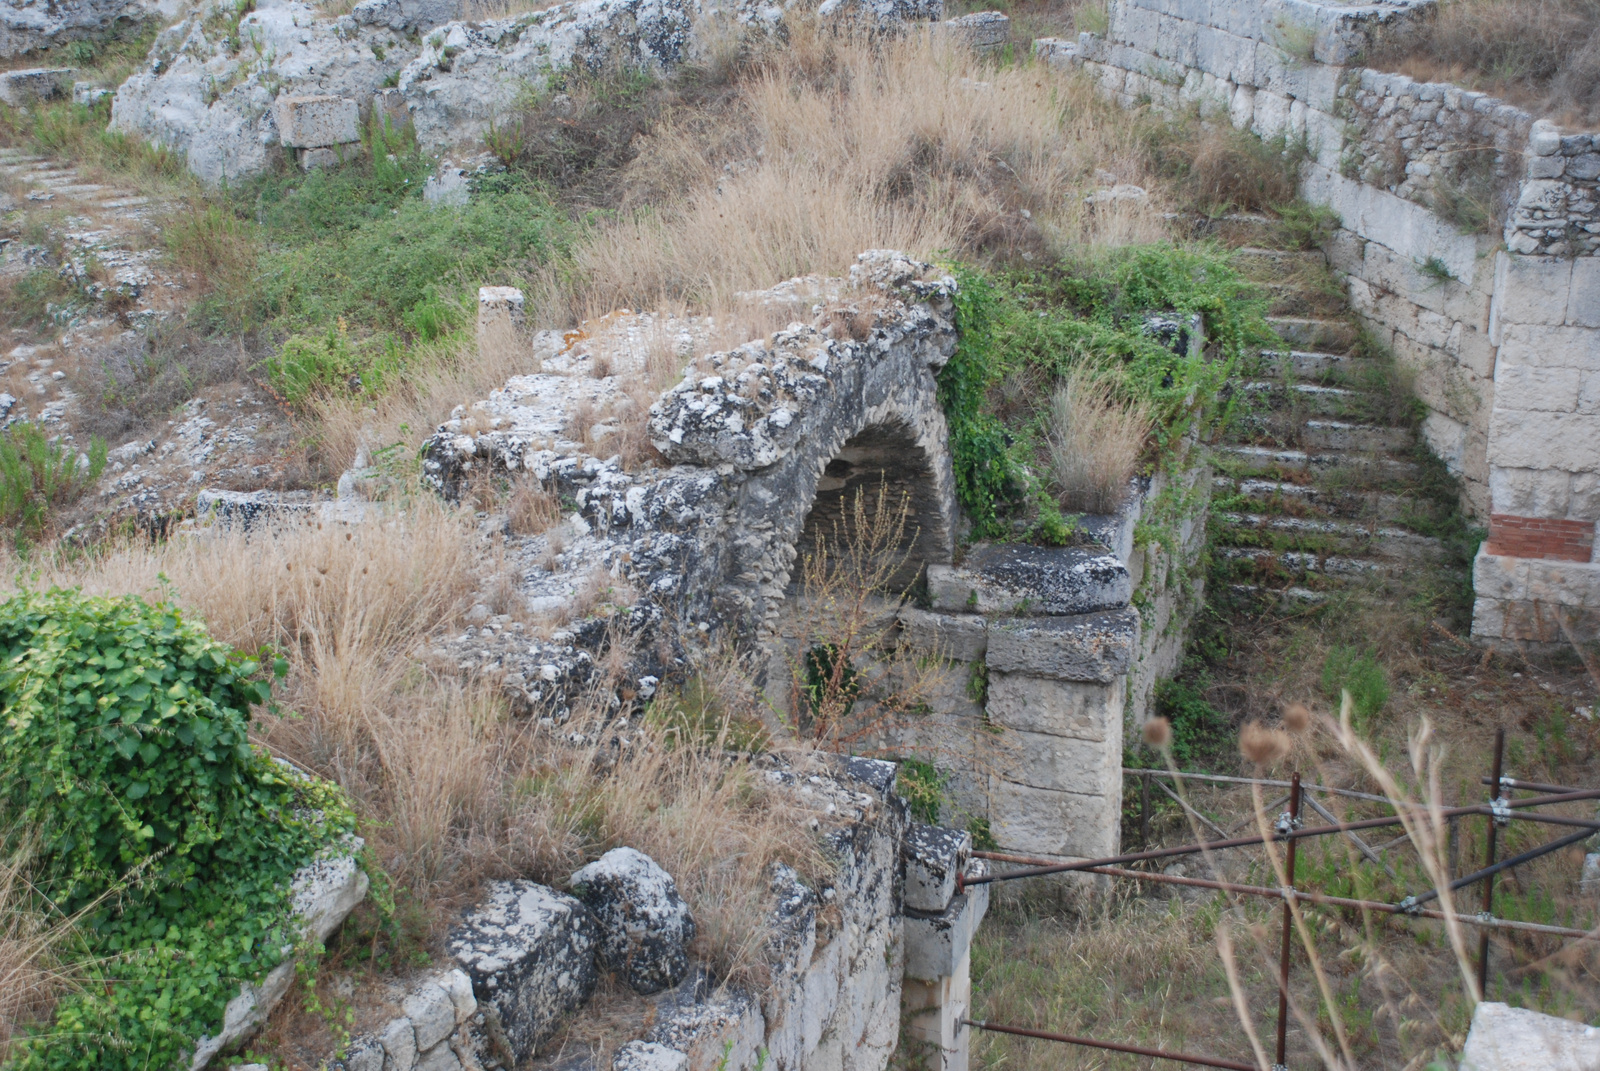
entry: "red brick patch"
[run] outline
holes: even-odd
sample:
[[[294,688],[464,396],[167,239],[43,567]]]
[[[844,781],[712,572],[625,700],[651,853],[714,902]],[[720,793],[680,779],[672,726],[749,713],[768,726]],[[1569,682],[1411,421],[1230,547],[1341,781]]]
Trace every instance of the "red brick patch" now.
[[[1595,526],[1593,522],[1516,516],[1491,513],[1488,550],[1490,554],[1530,558],[1589,562],[1592,556]]]

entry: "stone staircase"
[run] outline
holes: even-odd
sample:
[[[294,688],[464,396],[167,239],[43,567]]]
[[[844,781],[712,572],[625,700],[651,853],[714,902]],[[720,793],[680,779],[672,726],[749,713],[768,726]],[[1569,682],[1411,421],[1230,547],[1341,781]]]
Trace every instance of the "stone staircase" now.
[[[0,193],[0,271],[14,275],[41,267],[53,268],[97,301],[110,301],[130,323],[144,317],[168,315],[184,306],[182,283],[161,263],[158,214],[164,206],[138,191],[90,181],[73,165],[15,148],[0,148],[0,174],[20,196]],[[9,221],[18,219],[29,210],[50,216],[57,249],[28,245]]]
[[[1249,354],[1228,388],[1241,414],[1228,437],[1213,448],[1214,479],[1211,521],[1218,569],[1236,595],[1317,603],[1339,588],[1395,573],[1440,551],[1439,541],[1427,533],[1435,507],[1416,491],[1424,475],[1406,389],[1394,382],[1386,363],[1365,351],[1354,319],[1322,252],[1274,248],[1270,222],[1237,223],[1222,237],[1235,247],[1235,264],[1271,296],[1269,321],[1288,347]]]

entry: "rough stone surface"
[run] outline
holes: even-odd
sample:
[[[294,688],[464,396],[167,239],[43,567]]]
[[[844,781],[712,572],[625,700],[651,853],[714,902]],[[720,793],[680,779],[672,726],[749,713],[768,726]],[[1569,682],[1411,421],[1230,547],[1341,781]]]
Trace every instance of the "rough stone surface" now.
[[[469,977],[478,1003],[495,1009],[515,1058],[524,1059],[537,1043],[552,1032],[561,1016],[584,1003],[596,984],[595,949],[599,935],[593,918],[581,902],[530,881],[503,881],[490,883],[487,899],[466,913],[449,938],[450,953]]]
[[[631,848],[616,848],[570,875],[569,888],[594,916],[601,933],[597,952],[604,967],[621,975],[635,991],[648,995],[678,983],[688,974],[688,948],[697,933],[695,923],[671,876],[646,855]]]
[[[637,1041],[631,1041],[617,1050],[612,1063],[612,1071],[689,1071],[690,1062],[687,1054],[658,1043]]]
[[[977,52],[986,53],[1000,51],[1009,40],[1009,17],[998,11],[983,11],[947,20],[939,24],[945,32],[952,35]]]
[[[154,4],[147,5],[143,0],[8,0],[0,9],[0,59],[8,59],[56,45],[101,34],[109,30],[119,21],[140,22],[154,14]]]
[[[1591,1071],[1600,1066],[1600,1029],[1525,1009],[1513,1008],[1503,1003],[1484,1001],[1476,1006],[1460,1065],[1460,1071]]]

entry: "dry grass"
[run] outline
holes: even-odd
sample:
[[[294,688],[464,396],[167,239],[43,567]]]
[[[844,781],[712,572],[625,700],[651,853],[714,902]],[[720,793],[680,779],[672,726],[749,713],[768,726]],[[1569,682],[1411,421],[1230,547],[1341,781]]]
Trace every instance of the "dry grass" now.
[[[590,699],[560,728],[512,718],[494,679],[463,677],[453,663],[435,670],[417,657],[476,600],[479,540],[471,517],[423,497],[381,521],[353,528],[314,524],[286,527],[254,540],[231,534],[111,548],[96,555],[22,570],[29,584],[78,584],[91,593],[170,594],[226,642],[250,649],[272,644],[289,658],[289,677],[278,693],[282,713],[259,716],[256,737],[276,753],[339,782],[355,800],[362,831],[389,876],[425,908],[436,928],[488,878],[521,876],[561,886],[574,868],[610,847],[626,844],[643,850],[675,875],[700,924],[701,954],[726,978],[758,979],[769,864],[781,859],[816,877],[826,870],[819,848],[786,797],[774,795],[751,765],[710,750],[668,747],[649,727],[612,722],[610,700],[627,658],[617,644]]]
[[[621,178],[641,190],[684,190],[678,203],[629,213],[577,254],[585,279],[579,298],[582,309],[602,312],[618,306],[649,307],[675,299],[725,308],[736,294],[805,273],[841,273],[864,248],[891,247],[930,257],[942,252],[968,256],[1039,257],[1077,241],[1160,234],[1159,213],[1152,205],[1128,209],[1129,219],[1089,214],[1076,193],[1097,168],[1114,168],[1125,182],[1143,176],[1140,149],[1126,122],[1119,122],[1085,82],[1038,67],[993,68],[960,47],[920,33],[878,44],[827,35],[799,22],[787,48],[764,56],[743,82],[712,153],[690,119],[662,125]]]
[[[1115,511],[1121,505],[1154,422],[1148,408],[1140,403],[1125,404],[1117,398],[1111,385],[1075,371],[1064,378],[1052,395],[1047,443],[1050,475],[1062,508],[1070,512],[1103,514]]]
[[[1535,112],[1579,127],[1600,121],[1600,4],[1593,0],[1445,0],[1423,28],[1380,44],[1370,61],[1377,67],[1401,71],[1423,81],[1449,81],[1502,96]]]
[[[47,1021],[56,999],[70,982],[56,958],[53,950],[69,930],[69,926],[50,926],[28,877],[34,841],[26,835],[9,828],[4,834],[4,856],[0,858],[0,1064],[6,1060],[15,1034],[30,1024]]]

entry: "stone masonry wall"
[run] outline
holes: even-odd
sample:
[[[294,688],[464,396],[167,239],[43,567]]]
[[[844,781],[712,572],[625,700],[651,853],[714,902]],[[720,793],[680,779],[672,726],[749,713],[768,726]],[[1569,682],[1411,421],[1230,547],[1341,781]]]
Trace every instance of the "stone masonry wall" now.
[[[958,826],[981,820],[1004,850],[1067,858],[1108,857],[1119,850],[1123,749],[1145,721],[1155,681],[1172,674],[1182,654],[1189,609],[1202,594],[1194,568],[1204,541],[1204,492],[1209,485],[1206,467],[1196,464],[1170,489],[1163,478],[1137,485],[1120,513],[1085,519],[1093,545],[1063,548],[1002,545],[973,547],[959,566],[929,567],[930,609],[906,608],[901,611],[901,641],[914,651],[944,658],[949,664],[929,713],[897,727],[892,744],[902,752],[924,758],[947,774],[953,803],[945,821]],[[1188,506],[1169,547],[1134,540],[1135,525],[1164,494],[1187,494]]]
[[[1587,377],[1600,368],[1600,134],[1567,131],[1484,94],[1359,67],[1359,57],[1380,34],[1403,33],[1428,3],[1328,5],[1296,0],[1251,5],[1231,0],[1116,0],[1107,36],[1035,43],[1047,62],[1084,67],[1124,106],[1195,107],[1201,115],[1303,148],[1302,193],[1338,212],[1342,225],[1329,250],[1330,263],[1345,276],[1351,303],[1370,329],[1416,377],[1416,393],[1426,407],[1423,438],[1463,484],[1464,507],[1491,526],[1478,564],[1474,634],[1492,641],[1559,642],[1563,620],[1578,638],[1595,637],[1600,606],[1600,567],[1592,559],[1600,453],[1600,411]]]

